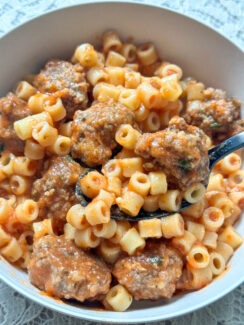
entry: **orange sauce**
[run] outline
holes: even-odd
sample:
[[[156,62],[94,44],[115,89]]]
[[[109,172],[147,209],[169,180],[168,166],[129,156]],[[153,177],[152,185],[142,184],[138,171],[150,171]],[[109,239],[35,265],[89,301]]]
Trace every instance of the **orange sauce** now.
[[[226,275],[226,273],[230,270],[231,266],[232,265],[227,265],[225,269],[221,274],[214,278],[214,280],[219,280]]]
[[[42,291],[39,291],[38,293],[43,296],[45,296],[50,298],[54,300],[55,300],[55,302],[62,304],[66,304],[60,299],[56,298],[52,296],[46,292]]]

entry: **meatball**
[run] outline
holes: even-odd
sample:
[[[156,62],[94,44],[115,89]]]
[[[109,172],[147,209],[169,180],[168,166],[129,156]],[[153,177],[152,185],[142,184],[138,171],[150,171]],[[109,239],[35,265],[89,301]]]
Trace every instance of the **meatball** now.
[[[227,138],[231,137],[244,131],[244,119],[240,119],[238,120],[234,123],[231,126],[228,132],[228,134]],[[226,134],[225,137],[226,139]]]
[[[62,236],[58,237],[49,235],[40,238],[33,246],[33,253],[28,266],[29,277],[32,284],[45,291],[51,295],[58,298],[73,299],[83,301],[101,294],[106,294],[109,290],[111,279],[111,274],[105,263],[100,260],[96,257],[83,251],[75,245],[73,241],[67,240]]]
[[[176,288],[176,283],[181,276],[183,263],[181,258],[175,249],[169,246],[167,246],[162,242],[156,241],[152,241],[147,243],[145,250],[143,252],[133,256],[125,257],[116,262],[112,272],[113,274],[120,284],[124,285],[127,289],[137,300],[144,299],[150,299],[155,300],[162,297],[169,298],[172,296]]]
[[[227,98],[226,93],[219,89],[207,88],[209,89],[204,90],[204,100],[202,101],[197,100],[188,102],[186,110],[184,117],[187,123],[200,127],[206,134],[214,138],[221,138],[225,137],[230,134],[232,129],[236,130],[235,127],[236,122],[240,119],[240,109],[241,105],[240,101],[231,98]],[[239,132],[244,130],[243,127],[237,131]]]
[[[7,96],[0,99],[0,143],[4,144],[7,148],[9,150],[14,153],[18,154],[22,154],[24,149],[24,141],[18,138],[14,129],[13,125],[15,121],[22,119],[26,117],[31,114],[31,110],[27,107],[26,102],[19,98],[14,94],[10,92]]]
[[[118,128],[122,124],[133,124],[134,120],[134,115],[124,106],[109,100],[108,102],[95,104],[85,111],[77,111],[74,116],[74,120],[72,124],[72,130],[71,143],[72,145],[71,154],[73,158],[78,158],[85,164],[89,166],[96,166],[104,163],[112,156],[112,151],[117,145],[115,138],[115,134]]]
[[[206,184],[207,182],[209,171],[209,161],[208,154],[207,137],[202,130],[196,127],[188,125],[183,118],[181,118],[176,116],[170,120],[169,127],[161,131],[154,133],[146,133],[138,137],[135,148],[135,152],[147,160],[144,166],[147,170],[159,169],[163,170],[167,176],[167,180],[171,187],[175,187],[184,190],[188,188],[191,184],[200,182]]]
[[[77,202],[75,191],[75,186],[79,177],[85,170],[69,156],[64,157],[57,157],[50,159],[49,168],[44,171],[42,178],[36,180],[33,184],[31,196],[34,200],[38,201],[40,211],[39,212],[39,216],[41,219],[46,218],[52,218],[54,221],[54,226],[61,229],[66,219],[66,214],[70,207]]]
[[[67,113],[67,118],[72,118],[75,111],[79,109],[83,109],[87,107],[88,100],[87,95],[87,91],[88,85],[86,81],[84,76],[83,69],[80,65],[74,65],[67,61],[56,59],[50,59],[46,64],[43,70],[37,75],[34,80],[34,86],[44,93],[56,93],[57,96],[62,98],[63,103]]]

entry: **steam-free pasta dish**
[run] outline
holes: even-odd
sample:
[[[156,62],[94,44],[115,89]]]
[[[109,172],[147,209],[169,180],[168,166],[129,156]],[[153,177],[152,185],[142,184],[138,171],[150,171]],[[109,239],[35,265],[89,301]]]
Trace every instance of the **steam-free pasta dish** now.
[[[99,301],[107,310],[124,311],[131,306],[132,300],[170,298],[176,293],[201,289],[224,271],[231,256],[244,240],[234,227],[244,207],[244,172],[241,168],[241,152],[232,153],[216,164],[209,178],[209,165],[208,150],[225,139],[244,130],[244,122],[240,116],[241,103],[236,99],[227,96],[225,91],[208,87],[191,77],[183,77],[182,69],[173,63],[160,59],[154,44],[148,43],[136,46],[130,41],[122,42],[117,32],[105,32],[96,51],[92,44],[85,43],[78,46],[69,60],[51,58],[38,74],[25,76],[18,84],[13,92],[0,99],[0,254],[15,266],[27,270],[32,284],[52,297],[84,301]],[[134,221],[118,221],[111,218],[111,211],[115,206],[118,213],[132,217],[138,216],[141,211],[154,212],[159,209],[173,213],[165,218]],[[181,213],[177,213],[183,199],[194,204]]]

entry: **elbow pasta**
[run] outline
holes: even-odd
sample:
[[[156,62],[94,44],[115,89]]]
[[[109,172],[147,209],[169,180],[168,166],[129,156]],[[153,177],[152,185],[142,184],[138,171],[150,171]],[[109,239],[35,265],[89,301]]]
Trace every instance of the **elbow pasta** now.
[[[38,160],[43,159],[45,154],[45,150],[40,144],[35,141],[31,139],[30,140],[26,140],[24,152],[25,156],[30,159],[34,160]]]
[[[121,252],[121,246],[110,241],[105,239],[106,240],[103,240],[97,248],[97,250],[102,257],[106,262],[113,265],[118,258]]]
[[[28,106],[33,114],[37,114],[43,112],[44,110],[44,106],[43,108],[44,100],[49,97],[48,96],[44,94],[40,93],[35,93],[37,94],[34,94],[28,98]]]
[[[58,135],[55,141],[51,145],[47,147],[48,151],[49,151],[54,154],[61,156],[63,156],[69,154],[71,145],[71,139],[68,137],[60,135]]]
[[[150,112],[145,121],[144,122],[144,127],[145,131],[151,132],[155,132],[159,130],[160,128],[160,123],[161,125],[160,119],[157,113],[155,112]]]
[[[122,146],[127,149],[134,149],[135,145],[137,139],[140,134],[137,130],[133,129],[134,128],[130,125],[128,124],[124,124],[120,126],[115,135],[115,138],[118,143]]]
[[[0,226],[0,248],[1,248],[10,242],[11,238],[11,236],[5,231],[1,225]]]
[[[78,247],[85,248],[94,248],[98,246],[100,242],[100,238],[97,238],[94,234],[91,227],[88,227],[88,228],[81,230],[75,230],[74,239],[75,242]]]
[[[187,190],[183,192],[183,197],[184,197],[186,201],[193,204],[198,202],[202,199],[203,199],[205,192],[205,188],[203,184],[197,183],[199,184],[194,184],[190,186]]]
[[[137,230],[133,227],[126,231],[120,240],[120,244],[122,249],[130,255],[134,254],[138,249],[142,250],[145,246],[145,241],[140,235]]]
[[[211,118],[211,111],[215,104],[215,89],[206,88],[204,84],[190,77],[182,80],[183,72],[181,66],[161,60],[154,44],[147,43],[137,46],[130,41],[123,42],[115,31],[104,33],[100,49],[88,43],[78,45],[69,61],[64,61],[60,78],[58,70],[54,78],[49,78],[46,66],[39,75],[32,75],[20,81],[13,95],[16,99],[11,105],[11,111],[7,114],[0,99],[0,123],[7,136],[0,141],[0,253],[8,261],[24,269],[30,267],[36,243],[50,236],[69,242],[75,249],[87,251],[90,256],[94,253],[108,265],[114,279],[104,294],[102,302],[107,309],[121,312],[130,308],[134,294],[127,286],[131,276],[124,283],[115,277],[114,267],[125,258],[134,263],[131,268],[136,275],[134,281],[140,280],[140,264],[145,255],[149,261],[156,256],[152,250],[148,253],[151,243],[171,248],[171,252],[160,266],[165,273],[164,264],[170,264],[174,270],[174,254],[178,254],[183,266],[176,281],[177,289],[198,290],[210,283],[216,277],[223,274],[232,255],[243,244],[243,238],[234,227],[244,208],[244,173],[240,151],[228,155],[218,162],[209,176],[208,187],[194,178],[183,190],[164,166],[160,161],[161,149],[157,142],[151,141],[153,155],[149,154],[147,142],[144,154],[139,154],[138,145],[144,133],[152,134],[171,126],[171,118],[178,116],[187,118],[188,111],[201,112],[207,107]],[[129,118],[113,123],[103,116],[97,121],[94,114],[90,123],[85,112],[91,104],[115,105],[124,109]],[[82,166],[82,176],[73,169],[73,164],[80,162],[73,153],[74,146],[84,146],[83,158],[92,147],[87,139],[94,141],[94,152],[110,158],[98,166]],[[210,125],[211,130],[206,138],[206,149],[220,142],[225,135],[217,122]],[[84,128],[77,143],[75,139],[76,128],[75,121],[76,110],[84,110],[84,118],[80,121]],[[120,210],[131,218],[132,222],[112,218]],[[184,164],[184,158],[175,160],[191,179],[192,175]],[[136,217],[143,211],[150,213],[152,218],[138,221]],[[164,218],[155,218],[154,213],[161,210],[172,213]],[[179,213],[183,199],[193,205]],[[149,284],[151,293],[158,290],[153,281]],[[60,161],[59,170],[52,168],[52,162]],[[146,283],[149,270],[142,265]],[[221,99],[223,103],[223,120],[225,111],[225,102],[233,99]],[[171,148],[168,148],[166,160],[171,158]],[[66,72],[66,63],[73,72]],[[96,275],[96,267],[89,270]],[[156,282],[161,269],[154,276]],[[120,110],[114,114],[120,119]],[[172,169],[176,162],[172,158]],[[232,123],[227,130],[232,130]],[[209,100],[212,104],[210,111]]]
[[[81,230],[86,228],[89,227],[89,223],[87,221],[85,213],[85,208],[79,204],[76,204],[71,207],[67,213],[66,219],[68,223],[74,227],[76,229],[77,229]]]
[[[112,220],[111,220],[107,223],[97,225],[93,228],[93,232],[96,237],[100,237],[108,239],[113,237],[115,233],[117,228],[117,224],[116,221]]]
[[[53,121],[56,122],[62,120],[66,115],[66,111],[64,107],[61,99],[49,96],[45,100],[44,98],[43,106],[44,110],[49,113],[52,118]]]
[[[186,227],[188,231],[192,233],[199,241],[202,241],[205,235],[205,229],[204,225],[201,224],[196,222],[190,221],[188,220],[186,223]]]
[[[144,198],[143,210],[144,210],[148,212],[154,212],[158,210],[159,209],[159,205],[158,202],[159,196],[157,195],[150,195]]]
[[[130,178],[128,185],[128,189],[129,191],[133,191],[142,196],[143,197],[147,196],[149,192],[150,188],[150,183],[149,178],[146,174],[139,172],[135,172]]]
[[[202,242],[206,247],[210,248],[215,249],[217,245],[218,234],[215,232],[205,231],[205,234],[203,239]]]
[[[137,50],[135,45],[131,43],[123,43],[122,46],[121,51],[120,49],[121,54],[125,57],[127,62],[134,62],[136,60]]]
[[[98,67],[94,67],[90,69],[89,70],[87,74],[87,78],[89,82],[90,82],[92,86],[94,86],[100,82],[106,82],[108,80],[109,76],[107,72],[104,68]]]
[[[126,310],[127,309],[128,309],[132,302],[132,297],[125,288],[121,285],[117,285],[113,287],[112,287],[106,296],[106,300],[109,305],[113,308],[113,310],[121,312]]]
[[[144,203],[144,200],[142,196],[132,191],[130,191],[126,190],[122,197],[118,197],[116,200],[116,202],[120,209],[130,216],[137,216]]]
[[[120,85],[122,86],[124,85],[125,77],[125,71],[124,69],[120,67],[115,67],[111,66],[106,68],[106,72],[108,77],[107,79],[109,83],[114,85],[116,86]]]
[[[77,47],[77,48],[74,54],[75,59],[78,60],[81,65],[87,67],[92,67],[97,65],[98,61],[98,55],[94,48],[91,44],[85,43]]]
[[[59,135],[61,135],[67,137],[71,137],[72,133],[72,121],[69,122],[61,124],[58,130]]]
[[[3,199],[5,198],[0,198],[0,223],[3,223],[8,220],[8,219],[13,212],[13,210],[11,206],[8,201],[9,200]]]
[[[119,51],[121,50],[122,46],[122,42],[121,42],[119,37],[117,33],[112,31],[107,31],[109,32],[104,33],[103,38],[103,50],[105,54],[109,52],[110,50]]]
[[[64,226],[64,235],[65,239],[72,240],[74,240],[75,232],[75,226],[74,228],[71,224],[67,223]]]
[[[20,204],[16,207],[15,214],[16,212],[16,217],[22,224],[33,222],[38,217],[39,209],[38,205],[35,201],[31,200],[26,200]]]
[[[81,179],[79,184],[82,191],[87,197],[92,198],[93,198],[98,195],[100,190],[102,189],[106,189],[107,183],[107,181],[105,177],[101,174],[96,171],[94,171],[89,173]]]
[[[58,132],[57,129],[51,126],[46,122],[39,122],[38,124],[33,127],[32,133],[32,137],[43,147],[47,147],[53,144],[56,140],[58,136]]]
[[[170,212],[174,212],[179,210],[181,205],[181,194],[179,190],[168,190],[165,194],[161,194],[159,198],[159,206],[161,210],[169,211]]]
[[[137,50],[137,56],[141,64],[147,66],[152,64],[156,62],[158,58],[158,55],[154,45],[151,43],[147,43],[139,46]]]
[[[162,237],[162,230],[161,223],[160,219],[150,219],[148,220],[142,220],[138,222],[138,226],[140,235],[142,238],[146,238],[153,237],[158,238]]]
[[[225,269],[226,264],[225,261],[224,257],[220,254],[216,252],[212,252],[210,255],[210,261],[209,265],[211,270],[213,274],[214,275],[218,275],[222,273]]]
[[[190,265],[195,269],[198,269],[207,267],[209,264],[210,257],[208,251],[206,247],[205,247],[201,244],[194,244],[192,248],[190,250],[187,255],[187,260]]]
[[[33,95],[35,94],[37,90],[31,84],[26,81],[20,81],[18,85],[16,91],[16,95],[22,99],[27,100]]]
[[[39,123],[43,122],[47,122],[51,127],[53,124],[52,118],[48,112],[43,112],[41,113],[32,115],[14,122],[14,129],[18,137],[22,140],[25,140],[33,138],[32,137],[33,128]]]
[[[13,160],[13,173],[19,175],[28,176],[32,176],[36,173],[37,165],[36,161],[34,160],[32,160],[24,156],[23,157],[19,156],[21,157],[15,157]]]
[[[166,217],[165,217],[161,219],[162,235],[163,237],[168,239],[171,238],[176,237],[183,236],[185,231],[184,230],[184,221],[182,217],[179,213],[176,213],[170,216]]]
[[[123,67],[126,61],[125,57],[122,55],[118,53],[113,51],[109,51],[107,58],[105,62],[105,66],[118,67]]]
[[[132,111],[136,111],[140,106],[140,101],[137,90],[133,89],[122,89],[119,97],[118,101],[124,105]]]
[[[20,246],[17,240],[13,237],[9,243],[7,245],[0,249],[1,254],[8,260],[11,262],[16,262],[22,255],[22,251]]]
[[[27,192],[28,188],[29,190],[30,183],[29,179],[23,176],[17,175],[12,175],[10,178],[9,182],[12,193],[16,195],[21,195]]]
[[[112,243],[118,244],[125,233],[125,232],[131,228],[131,226],[129,222],[127,221],[117,221],[117,226],[114,236],[110,239]]]
[[[92,202],[85,207],[85,214],[87,222],[92,226],[105,223],[108,223],[110,219],[110,209],[108,205],[102,200],[97,200]]]

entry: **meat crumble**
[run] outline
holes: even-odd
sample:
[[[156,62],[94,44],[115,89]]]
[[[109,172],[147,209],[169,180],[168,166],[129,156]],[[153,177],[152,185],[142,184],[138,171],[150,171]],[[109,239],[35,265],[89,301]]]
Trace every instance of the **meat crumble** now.
[[[204,96],[204,100],[202,101],[197,100],[188,102],[186,110],[184,117],[187,123],[193,125],[197,126],[203,130],[206,134],[214,138],[220,138],[222,140],[231,136],[244,130],[243,126],[244,122],[240,118],[240,112],[241,104],[238,100],[231,98],[227,98],[226,92],[220,89],[208,88],[203,91]],[[236,123],[239,123],[237,128]]]
[[[40,289],[45,291],[55,297],[69,299],[76,299],[82,302],[86,299],[93,298],[99,295],[106,294],[109,290],[111,279],[111,274],[105,263],[93,255],[83,251],[75,245],[73,241],[64,239],[64,236],[52,236],[48,235],[40,238],[37,242],[34,243],[33,252],[31,259],[28,266],[28,271],[31,283]]]
[[[54,93],[61,98],[67,114],[67,118],[72,118],[75,111],[79,109],[86,109],[88,102],[87,92],[88,86],[84,76],[83,69],[79,64],[74,65],[67,61],[56,59],[50,59],[46,64],[43,70],[39,74],[35,76],[34,82],[34,86],[41,92],[46,93]]]
[[[32,192],[32,198],[38,201],[39,209],[39,216],[41,219],[48,218],[52,218],[57,225],[61,228],[66,221],[66,214],[70,207],[78,202],[75,195],[75,185],[79,177],[85,170],[69,156],[64,157],[57,157],[50,160],[48,169],[43,172],[42,178],[38,179],[33,183]]]
[[[10,152],[22,154],[24,150],[25,142],[18,138],[18,137],[14,129],[13,125],[15,121],[19,120],[31,115],[31,111],[27,106],[26,102],[19,98],[11,92],[7,94],[7,96],[0,99],[0,143],[4,145]]]
[[[143,252],[138,252],[136,255],[122,258],[115,263],[112,273],[120,284],[124,285],[127,289],[137,300],[144,299],[150,299],[155,300],[162,297],[169,298],[173,295],[176,287],[176,283],[181,275],[183,263],[179,253],[173,248],[164,244],[163,242],[149,241]]]
[[[144,166],[147,169],[163,170],[167,176],[167,180],[171,186],[184,190],[188,188],[191,184],[200,182],[206,184],[209,172],[209,163],[208,152],[207,137],[201,129],[187,124],[183,118],[175,117],[170,120],[169,127],[161,131],[154,133],[143,133],[137,140],[135,148],[136,153],[146,159]]]
[[[88,166],[96,166],[104,163],[112,156],[112,150],[116,148],[117,144],[115,140],[115,134],[118,128],[122,124],[133,124],[134,120],[134,114],[127,109],[124,105],[111,101],[95,104],[85,111],[76,111],[72,125],[72,132],[71,141],[72,145],[71,154],[73,158],[78,158],[85,164]]]

